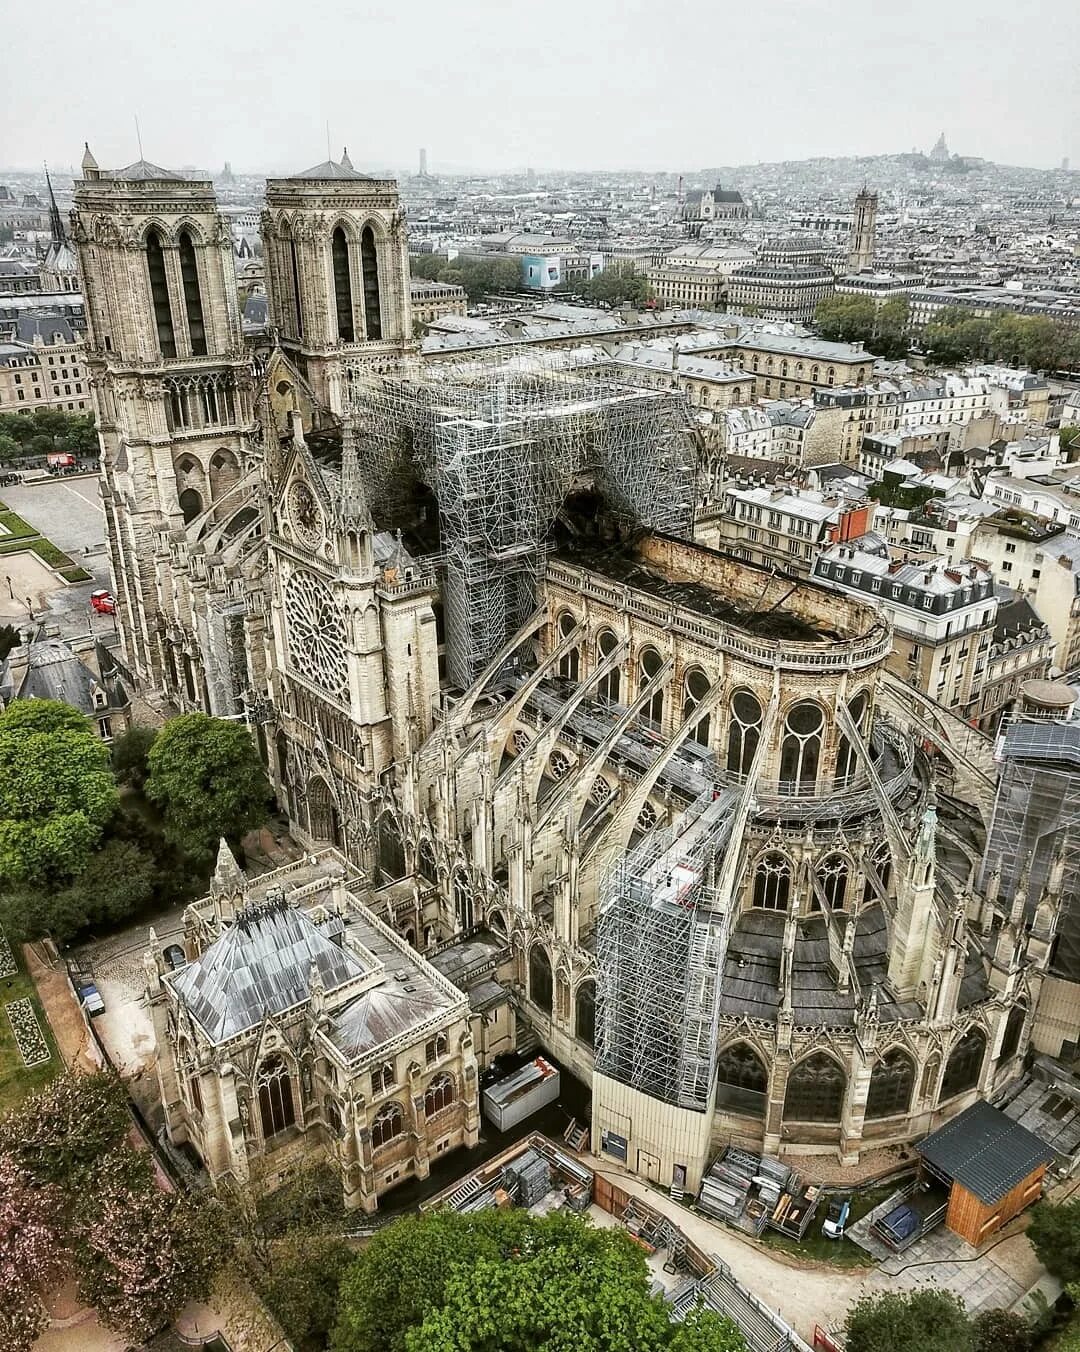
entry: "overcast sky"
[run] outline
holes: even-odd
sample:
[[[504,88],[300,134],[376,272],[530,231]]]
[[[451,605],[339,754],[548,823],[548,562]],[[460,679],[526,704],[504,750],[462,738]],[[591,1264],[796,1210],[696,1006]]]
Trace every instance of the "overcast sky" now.
[[[528,5],[477,0],[452,5],[428,0],[172,0],[51,0],[6,21],[0,46],[0,165],[77,164],[87,138],[102,167],[116,167],[137,158],[133,116],[138,115],[146,158],[162,164],[259,171],[301,169],[325,158],[328,121],[336,158],[344,142],[357,166],[415,169],[418,147],[427,146],[430,168],[691,169],[720,164],[927,149],[944,128],[950,149],[1010,163],[1052,166],[1066,154],[1080,168],[1080,4],[1069,0],[764,0],[552,0]]]

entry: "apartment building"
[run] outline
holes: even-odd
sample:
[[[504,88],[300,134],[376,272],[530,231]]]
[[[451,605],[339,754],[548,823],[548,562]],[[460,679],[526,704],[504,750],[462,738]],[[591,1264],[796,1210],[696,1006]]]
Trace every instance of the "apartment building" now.
[[[999,606],[989,652],[978,722],[981,729],[992,735],[1014,706],[1025,681],[1047,678],[1053,659],[1054,645],[1050,629],[1027,597],[1017,594],[999,595]]]
[[[74,413],[88,413],[92,406],[82,338],[65,317],[48,314],[20,315],[17,322],[13,341],[0,342],[0,412],[17,412],[46,406]]]
[[[819,555],[812,570],[812,578],[848,595],[870,600],[887,614],[894,629],[894,647],[888,663],[897,676],[946,707],[969,719],[979,717],[998,607],[991,572],[974,561],[955,568],[943,557],[916,563],[893,560],[883,539],[872,536],[833,546]]]

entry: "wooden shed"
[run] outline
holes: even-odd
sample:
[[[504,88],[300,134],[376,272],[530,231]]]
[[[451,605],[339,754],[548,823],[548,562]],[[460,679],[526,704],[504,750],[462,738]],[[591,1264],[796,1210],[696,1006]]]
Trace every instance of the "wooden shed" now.
[[[1005,1224],[1041,1196],[1046,1166],[1053,1162],[1053,1152],[1041,1139],[988,1103],[978,1101],[915,1147],[922,1160],[923,1172],[949,1187],[949,1200],[945,1226],[977,1248]]]

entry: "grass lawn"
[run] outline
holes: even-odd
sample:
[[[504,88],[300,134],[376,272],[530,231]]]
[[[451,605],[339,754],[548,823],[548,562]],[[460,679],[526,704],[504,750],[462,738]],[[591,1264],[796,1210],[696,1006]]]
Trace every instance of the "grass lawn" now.
[[[802,1243],[767,1228],[760,1238],[768,1247],[780,1249],[799,1257],[848,1268],[873,1266],[874,1260],[861,1248],[845,1237],[839,1240],[832,1240],[822,1236],[821,1225],[827,1213],[827,1203],[823,1201]],[[853,1192],[851,1208],[847,1224],[851,1225],[886,1200],[899,1186],[894,1182],[884,1186]]]
[[[49,1025],[39,1002],[32,982],[26,973],[21,955],[12,944],[18,969],[14,976],[0,979],[0,1006],[25,996],[30,997],[42,1031],[52,1053],[51,1060],[28,1070],[22,1060],[6,1012],[0,1007],[0,1118],[16,1106],[29,1093],[45,1084],[64,1068]]]

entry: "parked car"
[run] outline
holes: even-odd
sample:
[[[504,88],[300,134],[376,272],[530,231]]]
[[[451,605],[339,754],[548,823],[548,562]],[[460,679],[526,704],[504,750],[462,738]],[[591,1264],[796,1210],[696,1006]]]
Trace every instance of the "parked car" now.
[[[188,961],[183,948],[177,944],[170,944],[164,948],[163,953],[164,958],[171,970],[176,970],[186,965]]]
[[[839,1239],[843,1236],[850,1210],[851,1200],[849,1195],[838,1195],[829,1200],[826,1216],[822,1223],[822,1236],[832,1239]]]
[[[100,614],[114,615],[116,611],[114,595],[107,590],[98,590],[91,593],[90,604],[94,611]]]
[[[95,984],[91,982],[82,986],[79,991],[80,1001],[90,1017],[96,1017],[105,1012],[105,1005],[102,997]]]

